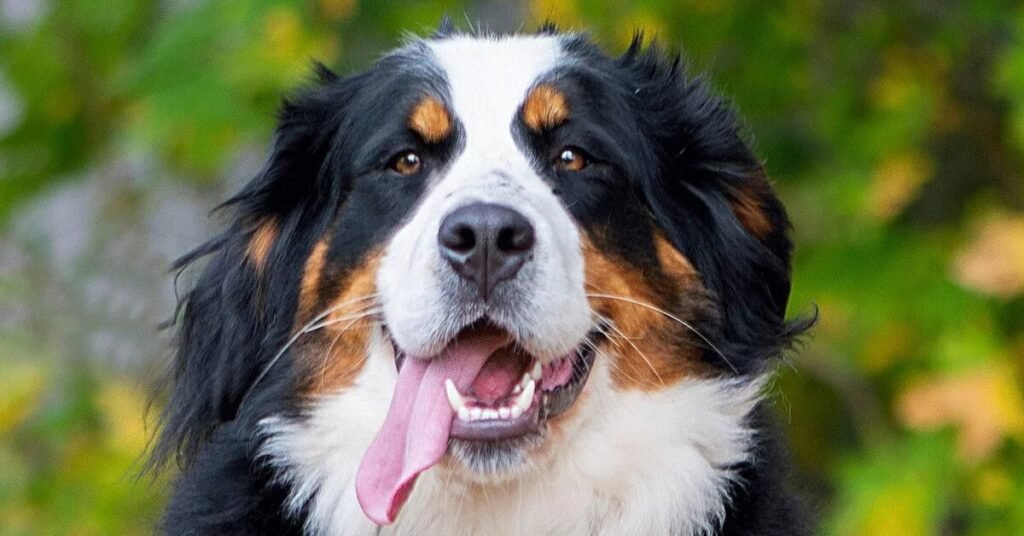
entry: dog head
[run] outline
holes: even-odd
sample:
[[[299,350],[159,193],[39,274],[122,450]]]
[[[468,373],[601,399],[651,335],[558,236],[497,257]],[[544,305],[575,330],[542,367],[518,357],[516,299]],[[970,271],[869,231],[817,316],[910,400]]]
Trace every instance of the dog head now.
[[[357,497],[367,517],[379,524],[394,522],[420,474],[430,469],[479,487],[540,478],[595,437],[641,440],[638,430],[678,427],[686,382],[713,379],[748,384],[805,324],[785,322],[791,248],[786,215],[729,110],[675,60],[637,41],[620,57],[608,58],[583,36],[544,31],[533,35],[480,37],[444,31],[387,54],[366,72],[341,78],[321,68],[319,82],[284,105],[271,154],[262,172],[231,202],[237,218],[231,229],[183,262],[211,252],[213,259],[185,303],[176,375],[162,446],[164,454],[182,444],[186,462],[214,428],[227,421],[249,422],[265,438],[255,450],[270,457],[295,487],[291,506],[328,505]],[[687,426],[700,425],[703,408],[695,407]],[[736,426],[751,405],[744,398]]]

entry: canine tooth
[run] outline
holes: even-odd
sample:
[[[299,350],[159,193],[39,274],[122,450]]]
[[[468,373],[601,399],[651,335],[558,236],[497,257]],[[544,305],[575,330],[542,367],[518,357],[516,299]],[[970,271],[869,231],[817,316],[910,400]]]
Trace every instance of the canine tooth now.
[[[511,414],[511,410],[506,407],[502,407],[498,409],[499,418],[503,419],[507,419],[509,418]]]
[[[458,409],[457,414],[458,412],[458,418],[463,421],[470,421],[470,411],[467,407],[463,406]]]
[[[477,407],[475,407],[470,409],[470,416],[471,420],[477,420],[481,419],[482,412],[481,408]]]
[[[483,419],[493,420],[498,418],[499,414],[496,410],[490,409],[484,409],[482,412]]]
[[[536,384],[532,379],[526,386],[523,391],[518,397],[515,404],[524,412],[530,407],[535,392]]]
[[[458,391],[451,379],[445,379],[445,388],[448,400],[453,410],[457,411],[461,408],[465,407],[465,401]]]
[[[518,384],[513,387],[512,394],[517,394],[521,392],[522,390],[522,385],[520,384]]]
[[[539,361],[536,361],[531,372],[531,378],[535,381],[540,380],[543,374],[543,370],[542,366]]]
[[[523,410],[518,404],[511,407],[510,412],[511,418],[515,419],[521,416],[523,412]]]

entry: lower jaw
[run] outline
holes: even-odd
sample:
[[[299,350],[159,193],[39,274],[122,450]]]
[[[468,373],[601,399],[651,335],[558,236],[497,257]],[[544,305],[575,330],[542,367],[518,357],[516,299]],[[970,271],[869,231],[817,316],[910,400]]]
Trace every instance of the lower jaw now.
[[[449,439],[447,465],[470,480],[477,481],[498,481],[513,477],[527,467],[533,455],[543,444],[546,438],[546,424],[541,424],[538,428],[526,434],[512,438],[482,441],[454,438]]]

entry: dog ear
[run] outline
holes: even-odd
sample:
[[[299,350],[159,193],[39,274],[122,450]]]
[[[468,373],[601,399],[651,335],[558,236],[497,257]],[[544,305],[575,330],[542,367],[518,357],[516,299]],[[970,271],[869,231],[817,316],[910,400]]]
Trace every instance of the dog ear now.
[[[261,170],[240,192],[217,208],[230,214],[231,223],[225,232],[176,261],[173,268],[180,274],[203,258],[208,260],[193,288],[180,298],[176,313],[177,337],[168,398],[161,417],[162,430],[152,453],[148,468],[157,469],[174,456],[182,467],[190,465],[196,453],[218,424],[235,419],[246,391],[271,359],[291,330],[299,277],[308,251],[331,216],[330,208],[339,206],[345,191],[344,182],[332,176],[330,163],[332,142],[345,98],[345,84],[323,66],[316,67],[319,83],[282,105],[269,157]]]
[[[640,185],[654,218],[676,246],[694,264],[718,304],[717,344],[730,360],[722,366],[740,373],[754,372],[813,321],[805,319],[787,323],[784,316],[789,296],[792,248],[789,221],[766,176],[762,164],[742,138],[738,124],[729,107],[711,94],[703,80],[687,78],[678,57],[667,60],[654,44],[644,48],[638,35],[630,49],[618,61],[632,79],[641,79],[649,90],[634,105],[644,108],[639,114],[660,164]]]

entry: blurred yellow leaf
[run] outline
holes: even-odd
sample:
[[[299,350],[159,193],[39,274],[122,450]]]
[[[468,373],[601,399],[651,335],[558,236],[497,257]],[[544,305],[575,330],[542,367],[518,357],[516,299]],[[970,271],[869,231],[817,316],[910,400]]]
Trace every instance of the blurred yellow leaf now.
[[[882,109],[897,110],[935,91],[942,91],[942,84],[938,82],[948,75],[948,61],[939,51],[919,48],[909,48],[901,44],[884,51],[882,58],[883,69],[879,76],[871,81],[869,97],[872,103]]]
[[[930,533],[928,529],[929,523],[920,504],[927,499],[921,496],[921,490],[915,489],[909,485],[904,485],[890,487],[875,497],[868,512],[861,525],[852,533],[858,536],[925,536]]]
[[[549,21],[558,25],[562,28],[578,28],[582,26],[583,22],[578,2],[559,0],[532,0],[530,3],[530,12],[534,20],[539,21]]]
[[[338,41],[335,35],[318,33],[296,10],[285,7],[278,7],[268,11],[263,19],[263,38],[254,50],[257,54],[255,64],[247,65],[246,68],[276,80],[277,83],[287,86],[296,83],[309,73],[310,60],[315,59],[329,64],[334,60],[338,49]],[[335,6],[338,10],[344,7]]]
[[[915,198],[921,187],[932,175],[932,162],[922,154],[917,152],[907,152],[885,158],[873,172],[867,195],[867,212],[877,220],[886,221],[890,220],[899,214],[909,202]]]
[[[642,29],[646,38],[649,39],[664,38],[670,34],[664,23],[664,18],[658,14],[647,9],[635,9],[629,15],[628,20],[628,24],[623,23],[617,26],[615,32],[615,39],[617,46],[624,48],[629,45],[634,37],[637,30]]]
[[[837,295],[823,294],[816,300],[820,311],[820,320],[817,329],[818,334],[833,340],[839,340],[848,337],[853,320],[855,316],[852,311],[853,307],[847,298]]]
[[[3,362],[0,378],[0,435],[19,425],[34,407],[46,384],[46,373],[38,367],[25,362],[15,362]]]
[[[896,408],[899,417],[909,428],[931,429],[952,424],[959,429],[958,447],[962,456],[969,461],[977,461],[986,457],[995,449],[1003,438],[1010,436],[1024,440],[1024,402],[1012,368],[1007,366],[955,375],[936,376],[912,385],[901,396]]]
[[[111,382],[103,386],[102,390],[98,393],[96,402],[103,414],[108,428],[108,436],[112,446],[119,451],[132,455],[140,454],[145,448],[148,438],[145,428],[144,416],[146,405],[145,396],[140,392],[122,383]]]
[[[866,371],[876,373],[888,369],[902,357],[911,354],[919,342],[914,325],[906,321],[894,320],[893,322],[870,334],[867,339],[860,357],[861,362]]]
[[[1008,298],[1024,292],[1024,216],[1017,215],[993,220],[983,225],[973,240],[961,250],[954,261],[953,270],[956,280],[965,287],[987,294]]]
[[[293,10],[281,7],[273,9],[266,14],[264,21],[264,29],[268,43],[265,51],[281,64],[286,64],[295,57],[298,51],[302,37],[302,25],[298,14]]]
[[[1014,485],[1012,477],[1006,471],[999,468],[988,468],[977,473],[971,481],[970,491],[974,499],[982,503],[994,506],[1006,504],[1012,496]]]

